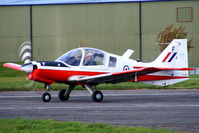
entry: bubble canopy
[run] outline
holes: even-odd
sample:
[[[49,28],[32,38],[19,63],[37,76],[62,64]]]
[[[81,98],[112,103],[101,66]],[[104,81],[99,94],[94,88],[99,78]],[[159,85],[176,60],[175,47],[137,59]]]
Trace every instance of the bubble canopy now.
[[[91,48],[77,48],[79,49],[74,49],[66,53],[54,61],[59,61],[64,63],[70,66],[98,66],[105,65],[106,60],[106,56],[107,56],[106,52],[96,49],[92,48]]]

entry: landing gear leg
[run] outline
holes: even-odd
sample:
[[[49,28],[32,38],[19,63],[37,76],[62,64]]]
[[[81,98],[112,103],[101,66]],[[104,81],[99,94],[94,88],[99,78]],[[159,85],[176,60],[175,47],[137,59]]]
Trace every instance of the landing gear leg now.
[[[71,91],[74,89],[75,85],[68,85],[70,86],[66,89],[64,89],[60,91],[58,96],[61,101],[67,101],[69,99]]]
[[[43,102],[49,102],[51,100],[51,96],[49,92],[48,94],[50,86],[50,85],[45,84],[46,91],[47,92],[43,93],[42,98]]]
[[[87,89],[92,95],[92,100],[95,102],[101,102],[103,99],[103,93],[100,91],[95,91],[93,90],[91,85],[86,85],[88,84],[84,85]]]

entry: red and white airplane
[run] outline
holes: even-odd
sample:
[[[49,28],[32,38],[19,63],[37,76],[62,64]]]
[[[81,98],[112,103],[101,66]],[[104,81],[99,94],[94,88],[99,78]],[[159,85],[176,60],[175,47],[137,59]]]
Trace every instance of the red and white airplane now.
[[[101,83],[111,83],[113,84],[123,82],[138,82],[162,86],[166,86],[183,81],[188,79],[188,71],[195,69],[188,68],[187,45],[187,39],[174,39],[162,53],[153,61],[149,63],[145,63],[130,59],[130,57],[134,51],[129,49],[121,56],[109,53],[98,49],[90,48],[80,48],[74,49],[66,53],[54,61],[32,61],[29,63],[22,65],[11,63],[6,63],[2,66],[22,71],[28,73],[28,79],[44,83],[45,84],[46,92],[42,96],[43,102],[48,102],[51,100],[51,96],[48,91],[51,84],[58,83],[63,83],[69,85],[68,88],[60,91],[58,96],[61,101],[65,101],[69,99],[71,91],[73,90],[75,86],[80,85],[86,88],[92,94],[92,98],[94,102],[99,102],[103,100],[103,95],[101,91],[94,91],[92,88]]]

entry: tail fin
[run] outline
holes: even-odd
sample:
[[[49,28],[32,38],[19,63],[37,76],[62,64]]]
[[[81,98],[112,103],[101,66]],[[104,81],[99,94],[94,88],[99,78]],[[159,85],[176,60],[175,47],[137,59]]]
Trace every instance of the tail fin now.
[[[186,68],[188,67],[188,63],[187,48],[187,39],[174,39],[167,47],[156,59],[153,63],[157,64],[161,66],[168,67],[182,68]]]
[[[160,55],[152,62],[153,66],[157,67],[172,68],[188,68],[188,64],[187,45],[187,39],[174,39]],[[166,70],[164,71],[156,72],[154,75],[161,77],[160,80],[148,81],[144,81],[143,83],[151,84],[156,85],[165,86],[180,82],[188,79],[188,70],[183,71],[179,70]]]

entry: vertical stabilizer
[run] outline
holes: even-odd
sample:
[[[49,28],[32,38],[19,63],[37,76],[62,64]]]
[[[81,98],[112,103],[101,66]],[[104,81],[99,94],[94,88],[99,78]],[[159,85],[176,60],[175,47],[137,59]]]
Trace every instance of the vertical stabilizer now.
[[[171,68],[188,68],[188,64],[187,45],[187,39],[174,39],[160,55],[151,63],[154,67]],[[188,79],[188,72],[187,70],[183,71],[177,70],[166,70],[162,71],[154,73],[152,74],[160,78],[161,79],[157,80],[151,81],[153,80],[145,81],[141,81],[144,83],[156,85],[165,86],[180,82]]]
[[[154,62],[156,65],[156,63],[162,67],[168,67],[183,68],[187,68],[188,66],[187,48],[187,39],[174,39],[167,47],[156,59]]]

